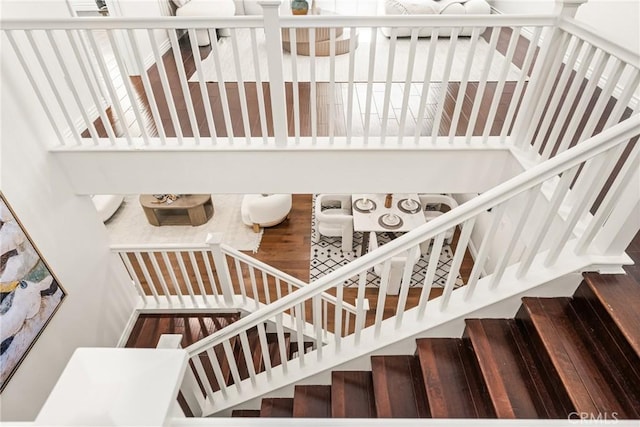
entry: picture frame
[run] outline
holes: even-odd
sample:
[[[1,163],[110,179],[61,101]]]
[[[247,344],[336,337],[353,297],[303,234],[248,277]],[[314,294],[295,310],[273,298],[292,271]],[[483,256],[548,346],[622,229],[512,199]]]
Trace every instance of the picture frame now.
[[[2,192],[0,192],[0,394],[3,391],[35,343],[60,307],[67,294],[63,288],[11,207]]]

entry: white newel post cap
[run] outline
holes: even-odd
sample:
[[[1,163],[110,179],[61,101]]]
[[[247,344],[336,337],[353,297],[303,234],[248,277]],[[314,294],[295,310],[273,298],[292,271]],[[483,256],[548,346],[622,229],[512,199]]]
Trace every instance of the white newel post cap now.
[[[281,0],[262,0],[258,1],[258,4],[264,8],[268,7],[269,8],[276,8],[280,6],[281,4]]]
[[[575,17],[578,7],[589,0],[556,0],[556,10],[560,15],[564,16]]]
[[[214,232],[216,233],[208,233],[206,237],[205,243],[212,246],[217,245],[221,245],[224,234],[225,233],[218,232]]]

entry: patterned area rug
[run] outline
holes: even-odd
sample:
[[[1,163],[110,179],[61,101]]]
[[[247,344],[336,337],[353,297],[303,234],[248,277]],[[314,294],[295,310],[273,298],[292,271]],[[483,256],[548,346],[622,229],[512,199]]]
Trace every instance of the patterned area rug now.
[[[315,215],[313,210],[312,215],[312,233],[310,275],[310,281],[312,282],[361,256],[360,252],[363,234],[359,232],[354,233],[354,251],[345,252],[341,251],[341,239],[337,237],[320,236],[319,242],[315,242],[317,234]],[[444,287],[450,269],[453,256],[453,252],[450,246],[445,243],[440,256],[433,283],[433,287]],[[422,255],[414,267],[410,287],[422,287],[430,256],[428,252]],[[367,287],[379,287],[380,277],[370,269],[367,275]],[[391,236],[387,233],[377,233],[378,241],[380,245],[391,241]],[[357,286],[357,276],[344,283],[346,287]],[[458,277],[455,284],[456,288],[463,285],[462,278]]]

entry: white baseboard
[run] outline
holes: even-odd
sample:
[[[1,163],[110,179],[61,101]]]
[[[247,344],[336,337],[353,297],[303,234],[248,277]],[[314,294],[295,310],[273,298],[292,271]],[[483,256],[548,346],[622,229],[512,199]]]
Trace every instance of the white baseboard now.
[[[146,70],[147,70],[156,63],[155,57],[152,51],[144,58],[144,65]],[[167,52],[168,52],[171,47],[170,41],[169,39],[165,39],[159,46],[159,52],[161,57]]]
[[[131,314],[130,318],[124,328],[116,347],[120,348],[124,348],[139,316],[140,312],[138,309],[134,309]]]

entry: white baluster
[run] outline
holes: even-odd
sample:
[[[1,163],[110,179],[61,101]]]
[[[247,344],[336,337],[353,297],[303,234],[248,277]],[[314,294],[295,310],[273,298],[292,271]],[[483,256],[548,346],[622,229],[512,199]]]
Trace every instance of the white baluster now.
[[[214,262],[218,276],[219,282],[225,303],[229,305],[233,303],[234,293],[232,282],[227,263],[226,257],[222,251],[220,246],[222,242],[222,233],[209,233],[206,239],[206,243],[210,246]]]
[[[189,28],[188,33],[191,50],[198,78],[198,86],[200,90],[200,94],[205,111],[205,115],[212,143],[216,144],[217,134],[213,117],[207,85],[203,70],[199,47],[197,44],[196,30]],[[219,86],[222,79],[221,73],[216,68],[216,75]],[[215,41],[211,41],[213,45],[216,45]]]
[[[426,272],[418,305],[418,312],[417,316],[421,320],[424,316],[431,291],[440,256],[443,246],[446,232],[442,232],[435,237],[432,245],[428,263],[427,272]]]
[[[193,102],[189,88],[183,61],[182,62],[181,49],[176,34],[176,30],[172,29],[167,30],[176,68],[179,78],[181,89],[181,91],[187,111],[192,134],[195,140],[196,144],[200,144],[200,134],[197,123]]]
[[[469,74],[473,64],[473,60],[475,56],[475,51],[480,34],[480,28],[474,27],[472,31],[471,42],[465,62],[465,66],[459,87],[449,133],[449,143],[453,143],[456,133],[461,114],[461,112],[467,90]]]
[[[183,135],[171,89],[169,83],[162,55],[159,50],[153,34],[153,30],[148,29],[147,32],[153,52],[165,99],[170,114],[171,122],[175,132],[178,141],[181,146],[183,143]]]
[[[165,266],[165,270],[168,271],[173,286],[179,301],[184,308],[184,302],[182,293],[180,285],[174,272],[173,265],[170,261],[168,255],[167,251],[162,251],[161,254],[163,262]]]
[[[265,38],[268,64],[271,102],[271,109],[273,120],[273,126],[275,141],[278,146],[287,146],[287,112],[283,70],[283,59],[281,29],[281,24],[279,18],[279,12],[280,0],[261,0],[259,3],[263,9]]]
[[[451,265],[441,300],[441,304],[440,308],[443,312],[448,306],[451,294],[455,286],[460,270],[469,242],[476,219],[476,217],[473,217],[464,222]]]

